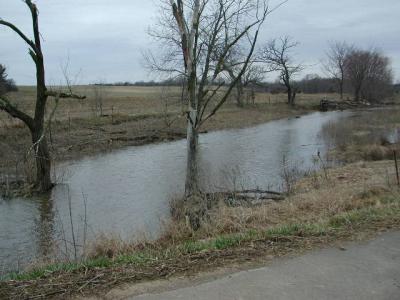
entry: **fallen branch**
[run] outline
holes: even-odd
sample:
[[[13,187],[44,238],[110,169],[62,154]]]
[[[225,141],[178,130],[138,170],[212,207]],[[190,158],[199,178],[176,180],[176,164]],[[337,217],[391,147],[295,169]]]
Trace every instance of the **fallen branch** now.
[[[209,193],[205,195],[209,200],[223,198],[225,203],[230,206],[238,206],[247,205],[252,206],[261,204],[261,201],[282,201],[286,199],[282,193],[274,191],[254,189],[248,190],[235,191],[221,192]]]

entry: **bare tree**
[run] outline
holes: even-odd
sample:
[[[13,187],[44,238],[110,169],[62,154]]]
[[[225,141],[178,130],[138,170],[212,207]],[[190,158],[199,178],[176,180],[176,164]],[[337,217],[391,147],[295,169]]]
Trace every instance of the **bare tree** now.
[[[263,67],[259,65],[254,62],[252,62],[248,67],[246,71],[242,77],[242,83],[245,90],[245,95],[246,103],[249,104],[255,104],[255,87],[257,86],[261,86],[264,79],[265,75],[267,72]]]
[[[184,3],[180,0],[176,1],[170,0],[171,5],[176,24],[180,34],[181,49],[183,53],[184,68],[187,79],[189,105],[187,114],[188,122],[187,136],[188,140],[188,152],[186,186],[186,197],[199,193],[197,165],[198,132],[201,126],[217,112],[228,98],[233,89],[237,84],[246,70],[253,54],[258,37],[260,27],[265,20],[269,10],[266,1],[261,5],[259,1],[241,1],[225,0],[205,1],[195,0]],[[248,40],[248,48],[247,55],[237,64],[241,66],[240,70],[229,84],[225,90],[222,83],[215,87],[216,78],[226,76],[225,72],[224,63],[236,45]],[[184,6],[189,8],[188,14],[184,15]],[[207,110],[209,104],[214,106]],[[249,22],[250,16],[254,19]]]
[[[181,74],[185,77],[186,83],[188,108],[187,113],[187,166],[185,192],[187,201],[200,194],[197,159],[198,145],[198,133],[201,126],[215,114],[227,100],[232,91],[243,76],[252,58],[261,27],[270,11],[267,1],[251,0],[188,0],[162,1],[173,14],[162,12],[158,29],[152,30],[151,35],[164,43],[166,51],[164,56],[158,59],[150,54],[147,59],[153,69],[157,71]],[[240,61],[236,63],[239,70],[233,78],[229,76],[224,65],[235,47],[240,44],[247,54]]]
[[[293,105],[295,104],[295,99],[297,91],[293,81],[293,77],[305,68],[300,64],[295,64],[292,59],[291,52],[295,47],[300,44],[297,42],[293,42],[290,37],[286,36],[281,38],[272,40],[265,45],[261,50],[259,56],[259,61],[266,64],[269,71],[275,71],[279,72],[279,77],[280,83],[286,87],[288,102],[288,104]]]
[[[344,65],[345,67],[345,74],[353,89],[355,101],[359,101],[363,98],[369,100],[379,101],[378,97],[383,97],[378,92],[386,87],[386,86],[391,85],[393,80],[392,71],[390,67],[390,60],[378,51],[376,50],[367,50],[353,49],[346,57]]]
[[[13,117],[19,119],[29,128],[32,139],[32,149],[34,150],[36,163],[36,189],[40,192],[44,192],[50,190],[53,186],[51,179],[51,159],[47,143],[45,128],[45,114],[47,101],[49,97],[54,97],[57,101],[62,98],[74,98],[81,99],[85,98],[73,94],[69,91],[68,93],[49,91],[46,86],[44,60],[41,44],[41,38],[39,29],[38,14],[38,10],[35,4],[30,0],[24,0],[31,13],[34,38],[32,40],[25,35],[17,26],[0,18],[0,25],[10,28],[13,31],[29,46],[29,53],[36,67],[36,87],[37,91],[34,116],[33,117],[17,108],[5,95],[0,96],[0,109],[6,112]]]
[[[346,42],[331,42],[329,46],[329,50],[326,54],[327,58],[323,65],[325,70],[328,75],[336,81],[338,86],[341,100],[343,99],[345,79],[345,63],[347,55],[353,51],[353,47],[348,45]]]
[[[244,107],[245,101],[249,103],[248,99],[248,95],[246,95],[246,88],[252,85],[258,84],[264,79],[264,75],[266,72],[260,65],[259,66],[254,58],[249,63],[245,71],[236,85],[236,93],[234,93],[236,103],[238,107]],[[240,63],[237,67],[237,62],[240,62],[242,58],[247,54],[243,53],[239,53],[235,55],[231,55],[229,63],[225,62],[224,67],[232,81],[235,80],[238,74],[241,70],[241,66]],[[252,89],[252,95],[254,92]]]
[[[106,90],[104,84],[105,83],[96,83],[92,85],[93,94],[93,98],[92,109],[95,116],[101,117],[104,115],[103,110],[103,104],[106,97]]]

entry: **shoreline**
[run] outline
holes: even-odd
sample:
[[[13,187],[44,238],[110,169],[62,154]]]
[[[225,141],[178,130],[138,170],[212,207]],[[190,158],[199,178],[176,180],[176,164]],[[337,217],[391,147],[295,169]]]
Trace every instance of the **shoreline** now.
[[[321,173],[300,180],[293,195],[284,201],[263,205],[273,216],[275,210],[280,211],[283,217],[287,208],[296,206],[300,212],[288,218],[284,217],[278,224],[269,226],[257,221],[254,229],[249,228],[229,233],[204,234],[187,235],[181,231],[174,241],[166,236],[153,243],[147,242],[130,246],[127,252],[116,253],[109,257],[99,254],[95,257],[78,262],[62,263],[46,265],[18,274],[11,274],[0,282],[0,296],[2,292],[5,299],[15,299],[42,295],[47,298],[74,297],[80,295],[87,296],[105,294],[114,288],[126,283],[132,284],[179,276],[187,276],[217,270],[222,267],[264,260],[270,260],[284,256],[295,256],[314,249],[318,249],[351,240],[366,240],[381,232],[400,229],[400,204],[399,189],[386,187],[383,179],[366,191],[362,178],[378,178],[393,162],[387,161],[379,162],[363,162],[351,164],[329,170],[329,180]],[[330,202],[333,190],[340,190],[337,196],[344,204],[338,204],[338,211],[334,214],[324,207],[326,201]],[[254,219],[260,212],[260,208],[255,208]],[[239,206],[237,213],[243,214]],[[236,208],[225,208],[234,211]],[[360,170],[364,170],[364,174],[360,174]],[[242,208],[247,211],[252,208]]]

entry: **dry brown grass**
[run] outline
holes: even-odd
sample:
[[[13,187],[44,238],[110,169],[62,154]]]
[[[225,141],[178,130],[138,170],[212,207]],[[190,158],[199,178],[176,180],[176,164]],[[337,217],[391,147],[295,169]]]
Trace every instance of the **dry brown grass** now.
[[[330,154],[335,158],[345,162],[353,162],[363,160],[370,160],[375,161],[393,158],[393,150],[400,151],[400,106],[394,106],[389,109],[382,109],[370,111],[359,115],[356,113],[353,117],[331,124],[324,126],[322,134],[328,143],[331,143],[334,149]]]
[[[112,113],[132,116],[136,116],[161,113],[165,112],[165,103],[162,99],[167,97],[169,100],[168,111],[177,113],[183,110],[180,101],[180,88],[176,87],[127,87],[107,86],[105,87],[99,87],[103,96],[103,107],[104,113],[109,115]],[[95,93],[93,86],[75,86],[73,89],[75,93],[82,95],[86,95],[87,99],[79,101],[75,100],[64,100],[60,102],[55,116],[55,120],[81,119],[91,118],[95,115],[94,110]],[[20,108],[29,113],[33,113],[35,94],[35,87],[21,87],[18,92],[9,94],[13,102]],[[284,94],[257,93],[256,98],[256,104],[264,104],[275,105],[284,104],[286,99]],[[313,105],[318,105],[319,101],[326,95],[318,94],[313,95],[303,94],[299,94],[297,104],[301,107]],[[224,109],[231,109],[236,110],[236,106],[233,100],[226,104]],[[4,113],[0,113],[0,124],[6,120],[10,120]],[[50,99],[48,112],[50,112],[54,104]]]
[[[251,207],[229,207],[222,199],[212,208],[203,222],[201,229],[195,233],[191,231],[184,220],[171,222],[165,234],[164,239],[178,241],[192,237],[196,239],[208,239],[223,234],[231,234],[253,230],[258,231],[289,223],[310,223],[317,222],[338,214],[367,207],[378,205],[382,195],[399,195],[395,182],[395,171],[393,161],[382,161],[378,162],[362,162],[327,170],[327,174],[315,173],[297,182],[293,192],[286,200],[277,202],[269,201],[262,205]],[[179,210],[179,206],[175,203],[174,210]],[[183,215],[178,213],[178,217]]]
[[[121,255],[145,248],[149,246],[162,248],[166,245],[179,243],[189,240],[204,240],[211,239],[217,236],[241,233],[254,230],[258,232],[286,224],[302,224],[317,223],[339,214],[368,207],[379,206],[382,196],[388,195],[400,197],[395,181],[395,169],[392,161],[381,161],[377,162],[361,162],[327,170],[328,180],[324,173],[315,173],[297,182],[292,193],[283,201],[267,201],[263,204],[250,207],[239,206],[233,207],[227,205],[223,198],[215,200],[213,205],[208,205],[210,209],[203,221],[201,228],[194,233],[188,225],[182,211],[183,207],[180,201],[171,201],[172,208],[175,219],[165,224],[166,228],[162,237],[155,241],[148,242],[144,240],[140,243],[125,241],[113,236],[101,236],[90,246],[86,256],[90,258]]]

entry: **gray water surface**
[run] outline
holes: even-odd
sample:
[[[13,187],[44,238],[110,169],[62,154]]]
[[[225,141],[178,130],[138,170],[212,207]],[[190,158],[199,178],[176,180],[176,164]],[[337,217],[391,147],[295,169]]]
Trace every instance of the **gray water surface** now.
[[[47,255],[54,255],[55,250],[59,256],[74,253],[71,218],[73,222],[75,244],[83,244],[83,240],[90,240],[100,233],[113,234],[125,239],[132,239],[145,237],[154,238],[162,231],[162,224],[169,219],[169,200],[183,194],[186,162],[186,142],[183,140],[175,142],[129,148],[111,153],[84,159],[58,167],[57,172],[60,183],[53,191],[49,199],[22,199],[0,200],[0,273],[21,268],[31,261]],[[304,171],[313,168],[318,151],[324,153],[328,147],[319,135],[322,126],[329,122],[336,122],[351,115],[351,112],[330,112],[328,113],[315,113],[299,118],[287,119],[271,122],[251,128],[220,131],[201,135],[199,162],[203,187],[209,190],[240,188],[266,188],[278,190],[283,186],[281,177],[283,157],[289,163]]]

